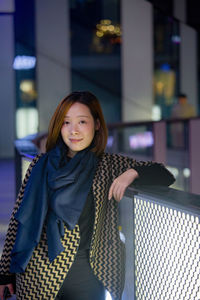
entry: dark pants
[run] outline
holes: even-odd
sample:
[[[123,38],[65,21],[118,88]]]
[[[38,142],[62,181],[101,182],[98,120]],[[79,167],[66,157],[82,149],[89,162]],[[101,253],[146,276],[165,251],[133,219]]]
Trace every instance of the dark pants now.
[[[87,250],[79,251],[74,262],[66,277],[60,290],[55,300],[105,300],[105,291],[104,287],[100,281],[96,278],[89,264],[88,254],[89,255]]]

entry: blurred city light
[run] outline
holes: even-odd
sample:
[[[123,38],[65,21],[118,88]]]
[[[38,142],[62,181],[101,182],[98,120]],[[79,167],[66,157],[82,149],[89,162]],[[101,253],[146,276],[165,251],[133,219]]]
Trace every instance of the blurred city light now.
[[[16,70],[26,70],[34,68],[36,64],[36,57],[32,56],[26,56],[24,55],[22,56],[19,55],[15,57],[13,64],[13,68]]]
[[[181,37],[177,35],[173,35],[172,38],[172,42],[176,44],[180,44],[181,40]]]
[[[191,174],[191,172],[189,168],[185,168],[184,167],[183,172],[184,177],[189,178]]]
[[[138,133],[134,135],[129,136],[129,144],[131,149],[138,149],[143,148],[150,147],[154,144],[154,140],[153,135],[151,131],[145,131],[147,132]]]
[[[152,110],[152,119],[153,121],[157,121],[161,120],[162,115],[161,114],[161,107],[158,105],[153,105]]]
[[[109,292],[106,290],[106,295],[105,300],[112,300],[112,298]]]
[[[117,25],[113,25],[109,19],[104,19],[106,20],[101,20],[96,26],[96,33],[97,37],[110,36],[110,37],[115,36],[121,37],[121,30],[120,25],[116,24]]]
[[[38,129],[38,113],[37,109],[32,107],[33,108],[21,108],[17,109],[16,114],[16,134],[17,138],[22,138],[28,135],[32,134],[37,133]]]

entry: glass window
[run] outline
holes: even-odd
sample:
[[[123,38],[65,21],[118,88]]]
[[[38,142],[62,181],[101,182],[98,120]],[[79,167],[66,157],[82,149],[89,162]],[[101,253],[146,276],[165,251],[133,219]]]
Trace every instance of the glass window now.
[[[171,109],[176,100],[176,95],[179,90],[179,52],[181,40],[179,30],[179,23],[173,18],[166,15],[162,14],[160,10],[154,8],[154,97],[155,105],[159,106],[161,110],[161,118],[165,119],[170,117],[171,113]]]
[[[13,68],[15,69],[16,87],[16,134],[17,138],[21,138],[27,135],[32,134],[37,132],[38,128],[38,112],[36,106],[37,97],[36,84],[36,72],[35,68],[36,64],[35,37],[35,13],[34,0],[27,1],[23,0],[15,1],[15,58],[13,64]]]
[[[107,122],[115,122],[121,120],[121,81],[120,52],[121,38],[120,15],[120,0],[70,0],[70,15],[71,49],[72,86],[72,90],[89,90],[95,94],[100,100],[104,113]]]

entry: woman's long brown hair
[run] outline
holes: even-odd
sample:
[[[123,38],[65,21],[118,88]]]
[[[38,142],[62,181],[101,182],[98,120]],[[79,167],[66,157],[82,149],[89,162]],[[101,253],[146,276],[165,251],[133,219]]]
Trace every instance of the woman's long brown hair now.
[[[81,103],[85,105],[89,108],[92,115],[95,123],[98,121],[100,125],[99,129],[95,131],[95,135],[93,141],[93,146],[92,151],[99,155],[104,152],[107,142],[108,133],[102,110],[98,100],[95,95],[90,92],[86,91],[77,92],[73,92],[63,99],[57,107],[53,115],[49,125],[48,135],[47,140],[46,147],[46,151],[49,151],[56,146],[58,142],[61,138],[61,129],[63,124],[64,118],[69,109],[73,104],[77,102]]]

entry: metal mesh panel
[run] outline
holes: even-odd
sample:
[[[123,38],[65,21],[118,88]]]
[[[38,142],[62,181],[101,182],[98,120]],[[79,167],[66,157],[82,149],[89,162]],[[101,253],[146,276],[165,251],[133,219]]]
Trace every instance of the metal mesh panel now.
[[[159,204],[136,197],[134,201],[135,218],[134,222],[135,230],[135,291],[137,300],[200,300],[200,222],[199,217],[175,208],[170,208],[162,204]]]

